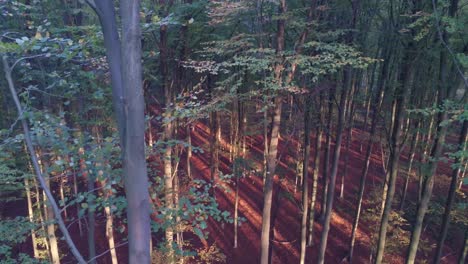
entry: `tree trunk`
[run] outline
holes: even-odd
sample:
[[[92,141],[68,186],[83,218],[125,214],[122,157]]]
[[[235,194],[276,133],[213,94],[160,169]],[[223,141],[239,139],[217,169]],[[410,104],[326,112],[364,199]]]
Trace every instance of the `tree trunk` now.
[[[432,193],[434,181],[433,177],[435,175],[440,156],[441,156],[446,135],[447,131],[447,126],[441,125],[448,120],[448,113],[444,111],[439,117],[439,121],[437,125],[437,129],[435,141],[433,148],[431,152],[431,157],[429,163],[429,171],[428,171],[423,184],[423,191],[421,199],[418,208],[409,246],[409,249],[406,261],[407,264],[411,264],[414,263],[422,230],[424,217],[427,211]],[[439,101],[439,105],[441,105],[443,101]]]
[[[463,264],[467,263],[465,261],[468,254],[468,231],[465,231],[465,237],[463,245],[461,249],[461,252],[458,260],[458,264]]]
[[[322,111],[323,106],[322,103],[322,93],[320,99],[320,105],[318,113],[319,115],[319,124],[317,128],[315,143],[314,166],[313,174],[312,179],[312,188],[310,208],[309,221],[309,227],[308,246],[313,246],[313,229],[315,217],[315,206],[317,194],[318,185],[318,181],[320,162],[321,153],[322,129],[323,118]]]
[[[374,99],[372,104],[374,109],[371,115],[371,122],[370,135],[367,146],[364,166],[362,172],[359,185],[358,198],[358,202],[357,207],[354,218],[350,243],[349,252],[349,262],[352,263],[356,235],[359,223],[364,192],[366,180],[369,171],[370,163],[370,159],[372,152],[377,125],[378,117],[383,101],[385,93],[385,82],[383,79],[385,75],[386,70],[388,67],[388,63],[384,61],[384,63],[381,77],[382,81],[378,84],[379,90],[377,95]]]
[[[114,229],[113,222],[113,216],[111,210],[109,206],[107,206],[103,209],[105,210],[106,220],[106,236],[108,240],[108,243],[111,256],[112,264],[118,264],[118,260],[116,252],[115,245],[113,230]]]
[[[50,252],[52,259],[52,263],[55,264],[60,264],[60,258],[58,246],[57,238],[55,234],[55,225],[52,223],[48,223],[47,227],[46,227],[50,248]],[[48,195],[44,195],[44,201],[45,213],[47,221],[49,221],[53,222],[55,218],[54,210],[53,209],[50,201],[47,196]],[[49,177],[46,171],[45,175],[46,188],[50,191],[50,182]],[[47,166],[46,164],[45,169],[47,171]]]
[[[148,187],[149,187],[146,164],[144,135],[145,129],[144,103],[142,79],[141,46],[140,13],[140,1],[122,0],[120,8],[122,20],[122,77],[125,102],[125,110],[126,114],[125,123],[125,146],[123,166],[124,176],[124,183],[127,201],[127,207],[129,263],[139,263],[143,264],[150,263],[150,239],[151,235],[150,222],[150,208]]]
[[[458,177],[459,173],[461,169],[461,157],[457,157],[454,162],[456,164],[460,164],[457,168],[453,169],[452,172],[451,180],[443,216],[441,228],[441,231],[439,235],[436,251],[434,258],[434,264],[439,264],[442,256],[443,248],[444,244],[447,234],[450,221],[450,216],[454,203],[457,185]],[[468,127],[468,121],[464,121],[461,133],[458,142],[458,146],[459,150],[464,150],[466,146],[466,142]]]
[[[88,207],[87,211],[88,223],[88,258],[88,263],[92,264],[96,264],[95,255],[96,257],[95,238],[95,220],[94,203],[93,199],[88,199]],[[94,178],[93,173],[89,173],[88,176],[87,182],[88,192],[89,195],[93,195],[94,189],[95,188],[94,183]]]
[[[28,209],[28,216],[29,220],[31,223],[35,223],[34,215],[33,206],[31,195],[31,191],[28,178],[25,178],[24,180]],[[39,258],[39,252],[37,246],[37,242],[36,235],[34,229],[32,229],[31,232],[31,237],[33,250],[34,258],[37,259]]]
[[[350,144],[352,143],[352,131],[354,124],[354,99],[355,87],[356,85],[353,81],[352,87],[349,94],[349,99],[347,100],[346,107],[345,120],[347,119],[346,139],[345,146],[346,150],[344,154],[345,154],[344,167],[341,179],[340,194],[339,198],[343,199],[344,198],[344,194],[345,178],[347,176],[348,170]]]
[[[324,223],[326,209],[327,199],[328,186],[329,182],[328,180],[329,174],[330,154],[331,148],[331,136],[333,112],[333,92],[332,90],[329,91],[328,106],[327,126],[325,131],[326,135],[326,140],[325,147],[326,145],[325,154],[325,159],[323,164],[322,177],[322,185],[323,189],[322,196],[322,200],[320,216],[320,222]]]
[[[114,110],[116,115],[121,145],[123,149],[123,175],[127,201],[129,263],[150,263],[150,216],[149,198],[144,136],[145,129],[143,88],[142,81],[141,46],[140,13],[140,0],[122,0],[120,7],[122,22],[122,43],[119,38],[113,1],[109,0],[86,0],[99,17],[103,33],[107,59],[110,67]]]
[[[271,212],[273,193],[273,182],[276,169],[278,147],[282,108],[282,98],[280,95],[276,95],[274,102],[274,107],[273,120],[270,140],[268,148],[267,164],[267,168],[264,186],[264,198],[262,214],[261,249],[261,264],[269,264],[269,252],[270,232]],[[277,43],[276,52],[280,57],[284,49],[285,22],[284,18],[278,20]],[[274,72],[277,85],[282,86],[282,78],[283,66],[280,62],[276,64]],[[287,11],[286,0],[280,0],[279,11],[280,16]]]
[[[306,95],[308,96],[305,103],[304,122],[304,143],[303,150],[304,148],[303,159],[303,166],[302,173],[303,171],[302,182],[302,203],[303,207],[301,223],[301,240],[300,263],[305,264],[306,249],[307,237],[307,227],[308,205],[308,168],[310,152],[310,136],[311,126],[310,121],[311,103],[312,105],[311,95]]]
[[[409,154],[410,155],[408,168],[405,179],[404,187],[402,192],[402,196],[400,204],[400,211],[402,211],[403,210],[407,192],[409,181],[412,171],[412,167],[414,159],[416,152],[416,148],[419,142],[420,134],[419,127],[420,129],[421,122],[418,122],[416,129],[417,130],[415,135],[413,136]]]
[[[262,216],[261,250],[261,264],[269,264],[269,253],[270,230],[271,212],[273,193],[273,180],[276,166],[279,138],[280,123],[281,121],[282,97],[278,96],[275,99],[274,113],[271,136],[269,145],[269,149],[267,161],[267,169],[265,181],[264,192],[264,202]]]
[[[325,260],[325,255],[327,244],[328,237],[328,233],[330,228],[331,216],[332,212],[335,189],[336,181],[336,177],[339,165],[340,152],[341,150],[342,134],[344,129],[345,117],[345,109],[347,97],[347,92],[350,87],[351,83],[351,79],[352,73],[350,68],[345,68],[344,73],[344,77],[343,84],[339,106],[339,110],[337,130],[336,135],[336,143],[334,149],[333,159],[327,193],[326,206],[320,244],[319,250],[318,263],[323,264]]]
[[[387,173],[388,183],[388,189],[385,193],[385,202],[382,210],[382,214],[378,240],[376,257],[374,263],[380,264],[382,262],[385,246],[387,229],[394,195],[397,175],[398,175],[400,153],[401,151],[401,132],[402,125],[405,120],[405,115],[406,107],[410,94],[414,77],[413,61],[407,57],[404,63],[403,74],[404,75],[403,94],[396,99],[398,102],[397,110],[394,123],[390,142],[391,146],[391,150],[389,160],[389,168]]]

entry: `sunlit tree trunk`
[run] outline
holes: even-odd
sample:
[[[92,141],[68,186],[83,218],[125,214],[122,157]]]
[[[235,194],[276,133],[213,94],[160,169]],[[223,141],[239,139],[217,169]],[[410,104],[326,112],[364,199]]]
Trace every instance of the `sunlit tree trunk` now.
[[[24,181],[26,194],[28,209],[28,216],[29,220],[31,223],[35,223],[35,220],[33,208],[33,204],[31,196],[31,189],[29,183],[29,179],[25,177]],[[34,230],[31,230],[31,238],[33,249],[33,254],[35,259],[39,259],[39,251],[38,251],[36,235]]]
[[[46,218],[45,219],[49,222],[46,227],[47,233],[50,249],[51,260],[53,264],[60,264],[60,257],[57,238],[55,232],[55,223],[54,225],[55,217],[54,211],[52,205],[46,194],[44,193],[43,197],[44,199],[44,209]],[[46,188],[50,191],[50,178],[48,172],[48,164],[43,161],[43,170],[42,172],[45,177]]]
[[[35,188],[36,196],[36,208],[35,208],[38,215],[40,226],[40,227],[42,234],[47,235],[45,227],[46,226],[45,221],[46,221],[43,214],[42,207],[42,203],[41,192],[40,192],[38,184],[35,178],[33,178],[33,183]],[[45,245],[46,253],[47,251],[47,255],[51,260],[50,251],[50,246],[47,238],[45,236],[43,241]]]
[[[106,219],[106,227],[105,225],[106,231],[106,236],[108,240],[109,249],[110,251],[112,264],[118,264],[118,260],[115,247],[115,243],[113,229],[114,229],[113,222],[113,215],[109,206],[104,207],[104,208]]]

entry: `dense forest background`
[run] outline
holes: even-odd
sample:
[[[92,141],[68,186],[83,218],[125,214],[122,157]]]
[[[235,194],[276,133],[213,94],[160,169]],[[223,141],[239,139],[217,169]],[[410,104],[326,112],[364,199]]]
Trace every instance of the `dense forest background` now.
[[[0,101],[0,263],[308,263],[465,263],[468,250],[467,171],[468,89],[468,0],[331,0],[245,0],[229,1],[207,0],[0,0]]]

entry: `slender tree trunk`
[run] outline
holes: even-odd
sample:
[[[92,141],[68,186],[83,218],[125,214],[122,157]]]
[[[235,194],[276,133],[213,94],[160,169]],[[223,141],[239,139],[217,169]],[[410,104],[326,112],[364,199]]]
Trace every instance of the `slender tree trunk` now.
[[[87,212],[88,222],[88,257],[89,261],[88,263],[92,264],[96,264],[95,255],[96,257],[95,238],[95,213],[93,207],[94,209],[94,201],[91,200],[93,199],[88,199],[88,208]],[[89,173],[87,181],[88,192],[91,196],[93,194],[95,186],[94,181],[94,177],[93,173]]]
[[[76,207],[76,212],[78,225],[80,237],[84,236],[83,235],[83,229],[81,219],[82,218],[78,217],[79,215],[80,207],[78,204]],[[78,182],[76,174],[76,171],[73,171],[73,187],[75,200],[78,196]]]
[[[370,159],[372,152],[377,125],[377,118],[380,111],[385,93],[384,83],[380,83],[377,95],[373,101],[373,108],[374,110],[371,115],[371,121],[370,136],[367,145],[365,160],[364,166],[362,172],[359,185],[358,198],[358,202],[356,212],[355,212],[353,224],[349,250],[349,262],[351,263],[353,260],[353,255],[356,235],[359,223],[364,192],[366,180],[369,171],[370,163]]]
[[[36,210],[38,213],[41,231],[44,235],[46,235],[46,231],[45,227],[46,225],[45,221],[46,221],[42,212],[42,209],[41,204],[43,200],[41,198],[41,192],[39,191],[39,187],[35,178],[33,178],[33,183],[35,188],[36,196]],[[49,259],[51,259],[50,252],[50,246],[47,238],[45,236],[44,240],[45,248]]]
[[[235,173],[236,181],[235,197],[234,212],[234,244],[233,248],[237,248],[238,246],[238,214],[239,196],[239,186],[240,180],[239,182],[239,177],[238,173]],[[236,170],[238,168],[235,168],[235,172]]]
[[[53,223],[49,223],[54,221],[55,217],[54,212],[52,208],[52,205],[50,205],[49,199],[46,198],[46,195],[44,195],[44,203],[46,219],[49,222],[46,227],[48,239],[49,242],[51,259],[53,264],[60,264],[60,258],[58,246],[57,238],[55,234],[55,226]],[[50,177],[46,176],[46,186],[50,191],[50,183],[49,178]]]
[[[322,96],[320,96],[319,119],[319,124],[317,128],[315,143],[314,166],[313,174],[312,179],[312,189],[310,206],[309,223],[309,227],[308,246],[313,246],[313,229],[315,217],[315,206],[317,194],[318,185],[318,181],[320,162],[321,153],[322,129],[323,118],[322,111],[323,106],[322,103]]]
[[[236,179],[236,183],[234,211],[234,248],[238,248],[238,223],[239,191],[240,178],[242,175],[242,171],[239,162],[240,162],[239,158],[240,152],[240,134],[239,136],[240,131],[243,131],[243,125],[244,125],[241,121],[242,112],[241,108],[242,108],[241,102],[240,102],[238,97],[236,97],[233,103],[233,125],[232,130],[234,130],[233,144],[232,149],[233,149],[234,167],[233,172]],[[245,135],[243,132],[242,136],[245,141]]]
[[[275,99],[274,117],[273,120],[271,136],[269,145],[269,149],[267,163],[267,171],[265,180],[264,195],[264,204],[262,216],[261,250],[261,264],[265,264],[269,263],[269,258],[268,254],[269,250],[270,230],[271,212],[273,193],[273,179],[276,168],[277,154],[278,150],[279,136],[279,132],[281,119],[282,101],[282,97],[278,96]]]
[[[60,197],[62,201],[65,201],[65,199],[64,186],[65,182],[63,175],[62,178],[61,176],[59,180],[60,182]],[[67,211],[67,207],[64,207],[63,211],[65,219],[69,218],[68,217]]]
[[[424,168],[422,167],[427,165],[429,152],[433,144],[434,125],[435,121],[435,115],[432,114],[431,117],[428,130],[428,134],[425,141],[423,152],[420,159],[419,177],[418,184],[418,197],[417,201],[418,203],[421,201],[423,190],[424,175],[422,173],[423,169]]]
[[[333,91],[331,90],[329,91],[328,106],[328,111],[327,122],[326,133],[325,154],[325,159],[323,164],[322,177],[322,185],[323,189],[322,196],[322,200],[320,216],[320,222],[324,222],[327,203],[327,196],[329,180],[328,181],[329,173],[330,156],[331,148],[331,143],[332,137],[331,133],[332,128],[333,108]]]
[[[333,205],[334,195],[336,183],[336,179],[339,163],[340,153],[341,149],[342,135],[344,129],[345,117],[345,111],[347,92],[350,87],[351,83],[351,79],[352,73],[350,68],[345,68],[344,73],[344,77],[343,84],[339,106],[338,122],[336,136],[336,143],[334,148],[333,161],[331,169],[330,178],[327,194],[326,207],[324,218],[323,227],[320,244],[319,250],[318,263],[323,264],[325,260],[325,255],[327,244],[328,237],[328,233],[330,228],[331,217]]]
[[[457,185],[458,177],[461,167],[458,167],[454,169],[453,168],[452,173],[451,180],[443,216],[441,228],[437,244],[436,253],[434,257],[434,264],[439,264],[442,256],[443,248],[444,244],[448,231],[450,220],[450,216],[454,203]],[[466,142],[468,127],[468,121],[464,121],[461,133],[459,137],[458,144],[458,148],[463,151],[466,147]],[[454,162],[456,164],[460,164],[461,157],[457,157]]]
[[[429,205],[434,183],[434,179],[433,178],[436,172],[437,167],[443,148],[447,131],[447,126],[441,125],[448,120],[448,113],[444,111],[444,112],[440,114],[438,123],[435,141],[433,148],[431,152],[431,158],[429,162],[429,169],[425,178],[423,185],[423,191],[421,199],[419,204],[410,242],[409,247],[406,263],[410,264],[414,263],[422,230],[423,225],[423,221]],[[443,102],[440,99],[439,104],[440,106]]]
[[[261,248],[261,264],[269,264],[269,252],[271,212],[273,193],[273,182],[276,169],[278,147],[282,108],[282,96],[276,95],[274,102],[274,107],[273,120],[270,140],[268,148],[267,164],[267,168],[264,186],[264,198],[262,214]],[[284,49],[285,21],[284,19],[278,19],[277,44],[276,51],[278,56],[280,56]],[[275,72],[274,72],[277,85],[282,85],[282,79],[283,65],[279,62],[275,67]],[[279,11],[280,16],[287,11],[286,0],[280,0]]]
[[[461,249],[460,255],[458,259],[458,264],[465,264],[466,258],[468,254],[468,231],[465,231],[465,237],[463,245]]]
[[[404,63],[403,73],[404,75],[403,93],[396,100],[398,101],[397,105],[398,105],[390,141],[391,149],[389,160],[388,178],[388,189],[385,193],[385,202],[383,207],[380,227],[379,232],[376,256],[374,263],[378,264],[382,263],[385,246],[387,229],[395,190],[396,180],[398,174],[400,153],[401,151],[401,131],[402,125],[405,120],[406,105],[409,99],[411,89],[414,76],[414,71],[412,59],[407,58]]]
[[[26,194],[28,207],[28,216],[29,220],[31,223],[35,223],[34,215],[33,206],[31,195],[31,191],[28,178],[25,178],[24,181]],[[37,242],[36,235],[34,229],[32,229],[31,232],[31,237],[33,250],[34,258],[37,259],[39,258],[39,252],[37,246]]]
[[[310,152],[310,136],[311,126],[310,121],[311,103],[312,105],[311,95],[308,95],[305,103],[304,122],[304,144],[303,163],[303,167],[302,171],[303,173],[302,180],[303,178],[302,187],[302,203],[303,207],[301,223],[301,240],[300,263],[303,264],[305,263],[306,252],[307,234],[308,201],[308,168]]]
[[[265,109],[263,113],[264,114],[263,119],[263,124],[264,122],[263,129],[263,135],[264,145],[263,164],[263,182],[265,186],[265,180],[267,176],[267,162],[269,149],[268,144],[268,109]]]
[[[187,149],[187,156],[186,163],[187,177],[190,179],[192,179],[191,166],[192,150],[192,146],[191,127],[193,127],[189,124],[188,123],[186,127],[187,141],[188,144]]]
[[[348,172],[349,154],[350,145],[352,142],[352,131],[354,124],[354,98],[355,88],[355,84],[353,81],[353,84],[349,94],[349,98],[347,102],[346,107],[345,120],[347,119],[346,139],[345,146],[346,150],[345,153],[344,168],[341,179],[340,194],[339,198],[343,199],[344,198],[344,194],[345,178],[346,177]]]
[[[405,179],[404,187],[402,192],[402,196],[400,204],[400,211],[402,211],[403,210],[407,192],[409,181],[412,171],[412,167],[414,159],[416,152],[416,148],[419,142],[420,135],[420,131],[419,130],[421,122],[418,122],[416,129],[417,130],[415,135],[413,136],[409,154],[410,155],[408,168]]]
[[[108,240],[109,249],[110,251],[112,264],[118,264],[118,260],[116,252],[115,245],[113,230],[114,229],[113,222],[113,216],[111,210],[109,206],[105,206],[107,207],[104,207],[106,218],[106,236]]]

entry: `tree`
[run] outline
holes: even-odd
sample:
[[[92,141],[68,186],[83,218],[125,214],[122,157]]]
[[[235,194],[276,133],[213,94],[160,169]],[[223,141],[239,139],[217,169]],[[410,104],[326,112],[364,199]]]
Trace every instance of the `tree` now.
[[[122,144],[123,154],[124,181],[127,200],[128,237],[129,245],[129,263],[150,263],[150,213],[147,170],[146,165],[144,135],[145,128],[143,88],[142,79],[141,47],[140,12],[140,1],[121,1],[122,31],[122,41],[120,42],[117,30],[116,18],[113,4],[111,0],[101,1],[88,0],[87,2],[95,11],[100,20],[104,36],[105,47],[111,73],[113,92],[113,100],[115,112],[118,121],[120,140]]]

